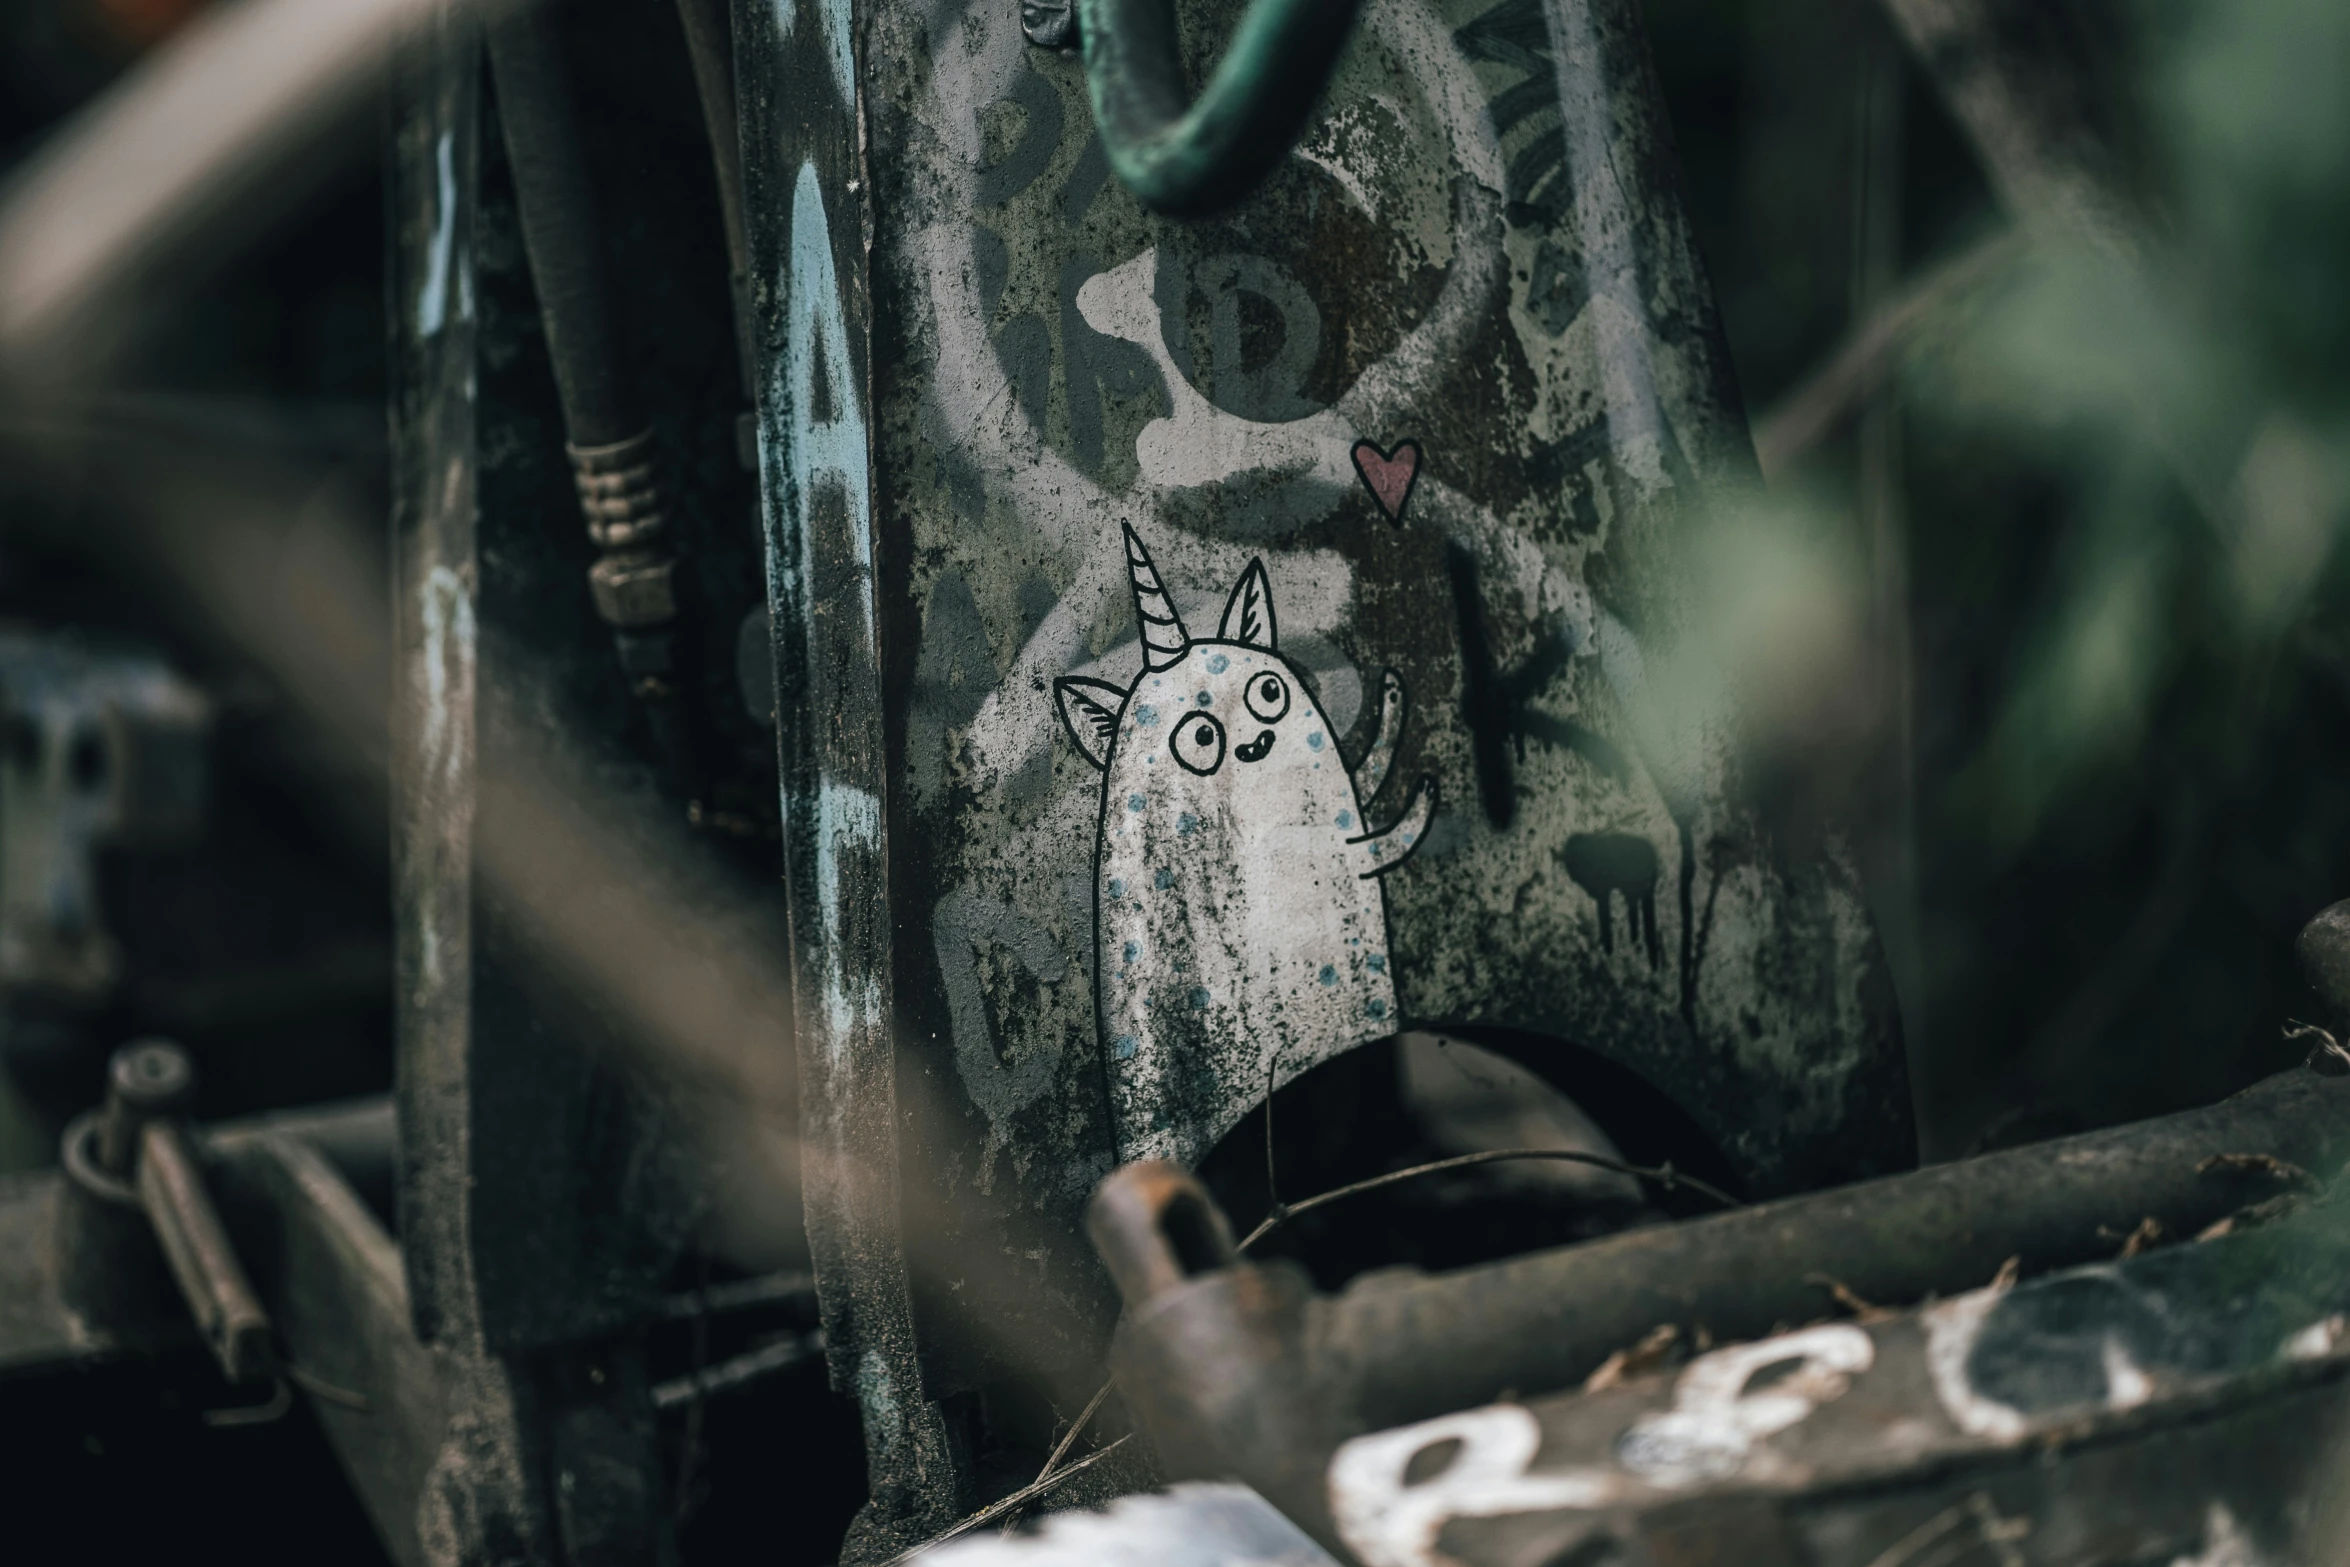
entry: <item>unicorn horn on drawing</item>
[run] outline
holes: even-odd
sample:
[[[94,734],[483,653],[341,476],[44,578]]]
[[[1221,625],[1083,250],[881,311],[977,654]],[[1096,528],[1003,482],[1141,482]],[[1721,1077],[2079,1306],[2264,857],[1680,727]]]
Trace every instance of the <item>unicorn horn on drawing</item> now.
[[[1129,688],[1072,676],[1055,682],[1059,711],[1072,741],[1104,777],[1096,856],[1096,999],[1122,1158],[1160,1157],[1192,1164],[1264,1094],[1275,1062],[1282,1080],[1399,1026],[1381,877],[1402,864],[1425,835],[1434,808],[1435,788],[1423,778],[1393,825],[1372,832],[1363,811],[1386,782],[1403,727],[1404,687],[1392,669],[1383,673],[1375,733],[1352,768],[1300,670],[1279,654],[1272,589],[1261,559],[1242,572],[1214,638],[1192,638],[1139,537],[1128,527],[1123,535],[1145,663]]]

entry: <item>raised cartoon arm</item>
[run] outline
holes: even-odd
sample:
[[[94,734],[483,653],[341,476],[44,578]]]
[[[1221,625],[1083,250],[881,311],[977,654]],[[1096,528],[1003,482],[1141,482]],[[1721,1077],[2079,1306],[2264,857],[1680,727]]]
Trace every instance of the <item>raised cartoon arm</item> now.
[[[1358,799],[1366,805],[1376,797],[1387,778],[1403,728],[1404,691],[1400,678],[1391,668],[1382,672],[1379,711],[1372,736],[1362,758],[1353,771]]]
[[[1385,830],[1346,841],[1356,855],[1356,874],[1362,877],[1381,875],[1404,863],[1425,836],[1435,808],[1437,791],[1432,778],[1422,777],[1418,782],[1402,816]]]

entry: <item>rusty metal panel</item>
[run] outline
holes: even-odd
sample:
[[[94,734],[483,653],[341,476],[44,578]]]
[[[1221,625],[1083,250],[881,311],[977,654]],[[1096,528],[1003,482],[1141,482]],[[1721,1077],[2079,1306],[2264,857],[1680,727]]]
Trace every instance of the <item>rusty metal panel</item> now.
[[[1914,1156],[1893,997],[1851,864],[1837,840],[1793,842],[1757,813],[1721,727],[1675,712],[1668,671],[1699,612],[1685,557],[1702,498],[1748,482],[1752,453],[1709,292],[1685,222],[1635,8],[1620,0],[1374,0],[1299,150],[1238,208],[1196,224],[1152,217],[1109,176],[1076,56],[1029,45],[1015,3],[926,6],[790,0],[735,8],[761,342],[760,417],[815,1247],[836,1379],[862,1393],[875,1461],[919,1491],[954,1471],[943,1401],[1012,1365],[1074,1387],[1097,1355],[1111,1306],[1075,1224],[1089,1188],[1121,1157],[1200,1157],[1275,1085],[1404,1024],[1486,1032],[1555,1078],[1585,1051],[1631,1068],[1684,1107],[1753,1191],[1778,1192],[1900,1168]],[[1231,33],[1235,4],[1179,7],[1194,77]]]

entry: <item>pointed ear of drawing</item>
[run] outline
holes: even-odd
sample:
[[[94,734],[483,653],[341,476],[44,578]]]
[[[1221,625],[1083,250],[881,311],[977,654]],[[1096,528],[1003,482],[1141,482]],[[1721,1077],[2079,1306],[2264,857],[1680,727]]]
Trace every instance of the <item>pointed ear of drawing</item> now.
[[[1250,562],[1234,589],[1223,616],[1219,633],[1220,639],[1272,650],[1276,647],[1276,625],[1269,580],[1260,558]]]
[[[1106,767],[1127,692],[1103,681],[1070,676],[1055,681],[1056,703],[1065,726],[1080,750],[1098,770]]]

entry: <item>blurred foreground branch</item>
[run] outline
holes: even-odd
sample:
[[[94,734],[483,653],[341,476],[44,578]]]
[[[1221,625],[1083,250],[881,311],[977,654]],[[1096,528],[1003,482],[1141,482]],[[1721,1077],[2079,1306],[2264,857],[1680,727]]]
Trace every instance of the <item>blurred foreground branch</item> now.
[[[2027,253],[2030,240],[2019,230],[2007,230],[1992,236],[1912,281],[1855,330],[1827,361],[1754,423],[1757,455],[1766,479],[1778,480],[1794,462],[1828,437],[1889,378],[1902,352],[1939,317],[1976,288],[1995,277]]]
[[[0,206],[0,396],[87,377],[136,324],[236,248],[250,246],[299,205],[339,164],[373,157],[376,114],[391,52],[411,32],[482,0],[236,0],[203,14],[63,128],[15,174]]]

